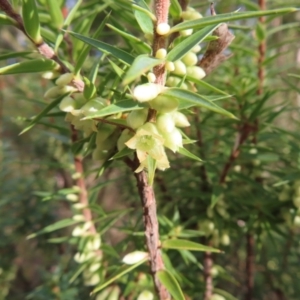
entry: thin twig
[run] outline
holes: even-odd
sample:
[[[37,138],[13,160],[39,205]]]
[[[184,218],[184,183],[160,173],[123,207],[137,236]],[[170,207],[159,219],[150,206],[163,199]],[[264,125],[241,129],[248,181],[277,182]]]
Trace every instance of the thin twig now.
[[[254,284],[254,267],[255,263],[254,246],[254,238],[253,234],[249,233],[247,233],[246,238],[247,243],[246,244],[246,249],[247,253],[246,260],[246,288],[247,288],[245,300],[252,300],[253,298]]]
[[[92,221],[93,219],[92,213],[90,209],[88,207],[89,203],[88,198],[88,193],[84,178],[84,173],[83,162],[82,157],[78,156],[74,156],[74,164],[76,173],[80,174],[76,180],[76,186],[79,187],[80,191],[79,196],[79,202],[84,205],[83,213],[85,220],[85,222],[90,222],[92,223],[89,229],[89,232],[94,235],[94,234],[98,234],[95,226]],[[78,135],[76,130],[72,124],[71,126],[71,137],[72,143],[76,143],[78,140]]]
[[[8,1],[9,0],[0,0],[0,9],[4,11],[8,16],[15,20],[18,25],[17,28],[22,31],[35,46],[41,55],[48,59],[50,59],[54,61],[59,65],[61,69],[61,73],[65,73],[70,72],[69,68],[62,62],[51,47],[43,41],[39,43],[34,42],[27,33],[25,29],[23,20],[21,16],[21,15],[14,11],[13,7],[11,5]],[[83,92],[84,88],[84,82],[80,79],[77,78],[72,80],[72,85],[77,88],[79,92]]]
[[[204,257],[204,277],[205,283],[204,300],[210,300],[212,296],[213,292],[213,281],[212,272],[213,262],[212,253],[210,252],[205,252]]]

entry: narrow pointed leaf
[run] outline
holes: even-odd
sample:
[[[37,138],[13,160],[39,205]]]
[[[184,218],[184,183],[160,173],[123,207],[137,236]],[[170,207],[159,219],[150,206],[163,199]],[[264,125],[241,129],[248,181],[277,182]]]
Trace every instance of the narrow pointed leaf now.
[[[147,157],[147,169],[148,173],[147,171],[148,181],[149,185],[153,186],[153,182],[154,180],[156,167],[157,163],[155,159],[153,159],[149,154]]]
[[[182,148],[182,147],[178,149],[178,152],[183,155],[197,161],[202,162],[202,160],[197,156],[192,153],[185,148]]]
[[[43,109],[41,113],[34,117],[34,118],[30,123],[19,135],[20,135],[26,132],[36,125],[39,121],[41,119],[52,109],[57,106],[60,102],[67,94],[65,94],[56,99],[49,104],[48,104],[46,108]]]
[[[74,73],[75,75],[79,75],[81,68],[85,61],[85,60],[89,53],[91,47],[92,46],[88,44],[83,46],[81,52],[79,52],[78,57],[75,68],[74,69]],[[93,36],[94,39],[98,38],[98,37],[103,30],[106,22],[109,19],[110,15],[111,14],[107,14],[105,18],[102,21],[100,25],[96,31]],[[83,41],[79,39],[77,39],[80,41]],[[77,38],[74,35],[75,39]]]
[[[8,16],[4,14],[0,13],[0,25],[8,25],[17,26],[17,22],[15,20]]]
[[[126,64],[131,65],[134,60],[134,57],[130,54],[118,48],[103,42],[90,38],[84,36],[74,32],[68,32],[73,36],[81,40],[87,44],[92,46],[105,53],[106,53],[110,54]]]
[[[60,229],[73,225],[77,223],[79,223],[79,221],[76,221],[72,219],[65,219],[57,222],[48,226],[47,226],[41,230],[35,233],[31,234],[26,238],[29,239],[30,239],[42,234],[47,233],[49,233],[57,230]]]
[[[147,44],[137,37],[130,34],[121,30],[110,24],[107,24],[108,27],[116,32],[120,35],[124,37],[127,41],[132,42],[133,47],[135,47],[135,49],[142,49],[143,52],[141,53],[150,53],[151,51],[151,47]]]
[[[236,119],[236,117],[231,113],[218,106],[209,100],[204,97],[192,92],[178,88],[169,88],[164,91],[160,94],[175,99],[173,98],[177,99],[181,102],[186,103],[191,103],[193,107],[194,106],[197,106],[202,107],[220,114]]]
[[[25,61],[18,63],[6,66],[2,68],[0,68],[0,75],[14,74],[27,73],[43,72],[48,71],[52,71],[58,68],[58,64],[52,60],[44,59],[34,59],[29,61]]]
[[[169,239],[171,240],[166,240],[162,242],[162,248],[167,249],[187,250],[194,251],[206,251],[219,253],[223,252],[221,250],[217,249],[207,246],[197,243],[188,240],[178,239]]]
[[[170,10],[170,14],[176,19],[180,19],[182,11],[181,7],[178,1],[179,0],[171,0]]]
[[[110,160],[112,160],[124,157],[124,156],[128,156],[130,154],[134,152],[134,150],[130,149],[126,147],[124,148],[120,151],[116,153],[113,157],[110,158]]]
[[[172,296],[175,300],[185,300],[184,294],[183,293],[178,283],[173,275],[172,275],[166,270],[159,270],[157,274],[158,278],[163,285],[164,286],[165,286],[168,291]]]
[[[83,120],[88,119],[99,118],[118,113],[127,112],[127,111],[143,109],[146,106],[144,106],[136,101],[132,100],[123,100],[116,103],[110,105],[98,111],[99,112],[92,113],[85,117]]]
[[[140,7],[146,9],[147,11],[145,11],[142,10],[137,8],[135,4],[133,7],[134,13],[134,15],[140,27],[144,33],[153,34],[153,23],[151,17],[148,12],[146,12],[149,11],[151,12],[148,7],[146,3],[142,0],[139,0],[135,1]]]
[[[180,59],[187,53],[195,46],[202,42],[205,38],[213,32],[219,25],[211,25],[213,26],[208,26],[199,31],[198,31],[182,41],[182,42],[177,45],[168,53],[167,58],[168,61],[175,61]]]
[[[25,51],[21,52],[12,52],[0,53],[0,61],[3,60],[19,57],[24,57],[24,58],[28,56],[29,55],[35,53],[32,51]]]
[[[183,22],[171,28],[169,34],[183,30],[190,29],[196,29],[205,27],[205,26],[217,24],[224,22],[228,22],[238,20],[250,18],[255,18],[263,16],[274,15],[279,15],[293,12],[297,11],[297,8],[289,7],[291,8],[286,8],[270,10],[258,11],[240,12],[223,14],[215,16],[205,17],[195,20]]]
[[[113,275],[103,283],[94,289],[91,293],[91,294],[95,294],[97,292],[101,290],[124,275],[128,273],[136,268],[148,260],[148,258],[146,258],[133,265],[124,265],[119,269],[116,271],[114,275]]]
[[[123,81],[123,85],[126,85],[130,83],[140,76],[145,73],[151,69],[155,66],[160,64],[164,61],[163,60],[149,57],[146,55],[141,55],[137,57],[136,58],[127,72]]]
[[[47,0],[47,4],[49,13],[51,17],[51,23],[55,28],[60,29],[62,28],[64,20],[61,9],[59,5],[60,2],[59,1]]]
[[[38,12],[35,0],[23,0],[22,3],[22,14],[25,30],[28,35],[34,42],[38,44],[42,42],[42,38],[40,32],[40,24]]]

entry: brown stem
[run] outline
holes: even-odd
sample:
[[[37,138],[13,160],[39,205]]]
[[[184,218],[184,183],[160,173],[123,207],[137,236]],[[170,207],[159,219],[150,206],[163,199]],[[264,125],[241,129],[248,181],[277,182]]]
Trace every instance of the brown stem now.
[[[212,274],[213,260],[212,253],[210,252],[205,252],[204,257],[204,277],[205,283],[204,300],[210,300],[212,296],[213,292],[213,279]]]
[[[143,171],[139,173],[134,173],[137,180],[137,185],[140,196],[142,202],[143,210],[143,218],[145,230],[146,244],[149,254],[150,263],[151,267],[151,272],[153,277],[155,288],[158,294],[160,300],[165,300],[170,299],[169,293],[166,289],[160,282],[157,275],[158,271],[165,269],[160,248],[159,231],[156,208],[156,201],[154,192],[153,187],[148,184],[147,172]]]
[[[247,254],[246,261],[246,286],[247,290],[246,293],[245,300],[252,300],[253,298],[254,284],[254,268],[255,264],[254,247],[254,243],[255,243],[253,235],[249,232],[246,236],[246,250]]]
[[[226,177],[234,162],[238,157],[240,153],[240,147],[247,139],[251,132],[256,131],[256,126],[250,125],[252,124],[245,123],[240,129],[236,137],[235,143],[232,150],[228,160],[225,165],[221,173],[220,180],[219,178],[219,183],[222,184],[226,181]]]
[[[85,206],[83,210],[83,214],[86,222],[92,222],[93,219],[91,210],[88,207],[89,203],[88,198],[88,193],[84,178],[84,173],[83,162],[82,157],[78,156],[74,156],[74,164],[76,173],[81,174],[79,175],[81,176],[76,179],[76,184],[80,189],[79,198],[79,202]],[[71,139],[73,143],[77,142],[78,140],[78,135],[76,130],[72,124],[71,126]],[[91,227],[89,228],[89,232],[93,234],[97,234],[97,231],[94,224],[92,223]]]
[[[62,62],[51,47],[43,41],[41,43],[37,43],[33,41],[27,33],[25,29],[23,20],[21,16],[21,15],[14,11],[14,10],[8,0],[0,0],[0,9],[4,11],[5,13],[16,21],[18,25],[18,29],[22,31],[35,46],[41,55],[48,59],[50,59],[54,61],[59,64],[61,73],[65,73],[70,72],[69,68]],[[83,92],[84,88],[84,82],[80,79],[75,79],[72,81],[72,85],[77,88],[79,92]]]

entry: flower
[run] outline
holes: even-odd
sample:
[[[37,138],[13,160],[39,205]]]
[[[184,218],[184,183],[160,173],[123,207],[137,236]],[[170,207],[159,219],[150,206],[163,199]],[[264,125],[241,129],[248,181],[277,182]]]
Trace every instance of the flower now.
[[[139,172],[143,170],[143,169],[147,167],[147,159],[148,155],[153,158],[156,162],[158,168],[162,170],[170,167],[169,162],[167,157],[165,151],[163,144],[164,144],[164,139],[159,133],[155,125],[155,124],[148,122],[139,128],[134,136],[129,140],[125,143],[127,147],[131,149],[135,149],[140,163],[140,165],[135,172]]]

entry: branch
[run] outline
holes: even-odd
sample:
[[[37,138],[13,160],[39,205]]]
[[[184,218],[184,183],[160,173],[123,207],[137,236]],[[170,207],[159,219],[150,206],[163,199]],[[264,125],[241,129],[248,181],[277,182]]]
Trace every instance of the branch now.
[[[157,272],[165,269],[160,248],[159,232],[159,228],[156,209],[156,201],[154,192],[153,187],[148,184],[148,180],[146,172],[144,171],[137,173],[134,172],[140,164],[136,156],[134,161],[125,156],[124,161],[131,169],[134,173],[135,178],[136,176],[138,190],[142,204],[143,208],[143,219],[145,231],[146,245],[149,254],[150,266],[155,288],[160,300],[169,300],[170,298],[168,291],[166,289],[160,282],[157,275]]]
[[[208,45],[207,49],[198,65],[204,70],[207,75],[220,65],[224,61],[231,57],[231,55],[226,56],[223,52],[231,43],[235,37],[228,29],[227,24],[223,23],[212,33],[219,38],[217,40],[211,41]],[[216,15],[214,8],[214,4],[211,2],[211,15],[214,16]]]
[[[13,7],[11,5],[8,1],[9,0],[0,0],[0,9],[4,11],[8,16],[14,19],[17,23],[17,28],[22,31],[35,46],[41,55],[48,59],[52,60],[59,64],[61,69],[61,73],[66,73],[70,72],[69,68],[60,60],[52,48],[47,44],[43,41],[40,43],[35,43],[28,35],[25,29],[23,21],[21,15],[14,11]],[[73,79],[72,84],[73,86],[77,88],[79,92],[83,92],[84,88],[84,83],[82,80],[78,79]]]
[[[212,272],[213,262],[212,253],[210,252],[205,252],[204,257],[204,277],[205,283],[204,300],[210,300],[212,296],[213,292],[213,281]]]
[[[79,201],[85,208],[83,209],[83,213],[85,220],[85,222],[91,222],[92,224],[88,231],[93,235],[97,234],[97,231],[95,226],[93,222],[92,223],[93,218],[91,210],[88,207],[89,203],[88,198],[88,193],[87,188],[85,183],[84,174],[83,162],[82,157],[78,156],[74,156],[74,164],[76,173],[80,174],[76,180],[76,186],[80,187]],[[72,131],[71,139],[73,143],[77,142],[78,140],[78,135],[76,130],[72,124],[71,126],[71,133]]]
[[[254,238],[252,234],[251,233],[247,233],[246,237],[247,241],[246,248],[247,253],[246,262],[246,286],[247,290],[245,300],[252,300],[253,298],[254,284],[254,267],[255,263],[254,246]]]

